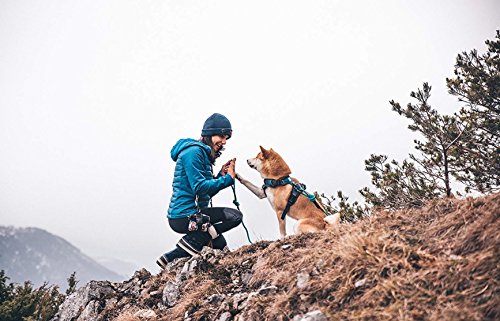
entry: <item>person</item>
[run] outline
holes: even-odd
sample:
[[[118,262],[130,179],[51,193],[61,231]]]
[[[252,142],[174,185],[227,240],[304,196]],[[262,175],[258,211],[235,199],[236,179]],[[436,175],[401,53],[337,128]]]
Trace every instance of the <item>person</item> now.
[[[211,243],[213,248],[223,250],[227,249],[227,243],[224,237],[223,233],[239,225],[242,221],[242,213],[236,209],[223,207],[208,207],[212,197],[222,190],[233,184],[236,176],[235,167],[236,159],[232,159],[224,164],[218,174],[214,178],[212,167],[220,156],[228,139],[232,137],[232,129],[230,121],[223,115],[214,112],[204,123],[200,140],[188,138],[179,140],[173,147],[171,151],[171,158],[176,162],[172,186],[173,190],[167,214],[168,222],[172,230],[183,235],[177,243],[174,249],[164,254],[157,260],[157,264],[162,268],[177,258],[187,257],[199,254],[203,247]]]

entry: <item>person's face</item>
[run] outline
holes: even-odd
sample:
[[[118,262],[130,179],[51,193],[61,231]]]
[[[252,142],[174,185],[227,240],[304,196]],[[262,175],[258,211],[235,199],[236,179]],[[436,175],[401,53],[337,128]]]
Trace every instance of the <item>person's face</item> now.
[[[212,141],[214,148],[216,152],[221,151],[221,150],[224,146],[225,145],[227,140],[229,137],[229,135],[216,135],[212,136]]]

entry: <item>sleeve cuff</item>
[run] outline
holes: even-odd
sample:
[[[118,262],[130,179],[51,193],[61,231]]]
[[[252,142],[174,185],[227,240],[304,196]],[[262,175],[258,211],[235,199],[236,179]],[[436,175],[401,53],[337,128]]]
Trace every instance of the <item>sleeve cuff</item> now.
[[[232,185],[234,183],[234,179],[233,178],[230,174],[226,174],[225,177],[226,181],[228,182],[228,186]]]

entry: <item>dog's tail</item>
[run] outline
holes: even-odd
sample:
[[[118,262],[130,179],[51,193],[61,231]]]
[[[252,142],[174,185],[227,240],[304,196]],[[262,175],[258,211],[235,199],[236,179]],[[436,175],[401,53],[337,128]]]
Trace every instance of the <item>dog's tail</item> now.
[[[326,216],[324,219],[327,224],[331,227],[340,225],[340,214],[338,213],[334,213],[336,214]]]

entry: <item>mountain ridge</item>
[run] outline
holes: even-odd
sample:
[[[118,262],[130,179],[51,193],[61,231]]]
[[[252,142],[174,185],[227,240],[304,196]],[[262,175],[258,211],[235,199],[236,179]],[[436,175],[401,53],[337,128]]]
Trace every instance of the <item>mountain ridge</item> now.
[[[12,282],[19,283],[30,281],[36,286],[41,286],[44,282],[57,285],[62,289],[67,289],[67,278],[76,271],[76,277],[82,284],[94,279],[121,281],[124,277],[100,264],[66,240],[41,228],[29,227],[0,226],[0,269],[3,269]]]

